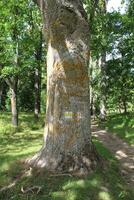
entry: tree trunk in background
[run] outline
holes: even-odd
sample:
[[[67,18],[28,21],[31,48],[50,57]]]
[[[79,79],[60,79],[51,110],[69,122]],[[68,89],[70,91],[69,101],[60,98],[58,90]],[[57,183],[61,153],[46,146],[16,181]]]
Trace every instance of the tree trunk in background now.
[[[41,150],[28,162],[35,166],[44,167],[50,170],[62,171],[67,171],[85,174],[92,170],[92,168],[96,166],[98,159],[98,157],[94,149],[91,141],[90,118],[89,88],[88,70],[89,48],[89,28],[86,16],[80,0],[71,1],[67,0],[66,1],[58,0],[46,0],[45,3],[40,5],[45,16],[45,28],[44,32],[47,33],[48,52],[47,55],[47,98],[46,121],[44,137],[44,143]]]
[[[35,69],[35,81],[34,85],[35,91],[35,96],[34,111],[34,115],[36,119],[38,119],[40,111],[40,77],[41,79],[40,75],[40,71],[39,67]]]
[[[101,83],[100,88],[101,86],[100,101],[100,118],[101,120],[105,120],[106,116],[106,53],[103,53],[101,57],[101,65],[100,63],[101,71]]]
[[[127,112],[127,103],[125,99],[125,98],[124,96],[123,101],[124,113],[125,115]]]
[[[10,82],[11,94],[11,106],[12,118],[12,122],[13,126],[17,126],[16,127],[18,126],[18,114],[17,101],[17,97],[18,81],[18,75],[15,76],[14,75],[11,79],[10,77],[10,81],[8,82]],[[19,67],[19,44],[17,40],[17,36],[16,35],[14,39],[16,43],[15,53],[14,51],[15,54],[14,55],[14,65],[17,67]]]
[[[36,58],[37,67],[35,69],[35,81],[34,85],[35,91],[35,96],[34,111],[34,115],[36,119],[38,119],[40,111],[40,107],[41,95],[41,68],[42,52],[42,32],[40,32],[40,42],[36,50],[35,58]]]
[[[12,122],[13,126],[18,126],[18,116],[17,101],[17,86],[18,82],[17,78],[15,78],[14,83],[11,88],[11,106],[12,118]]]
[[[11,105],[12,121],[12,125],[17,127],[18,125],[18,115],[17,100],[17,96],[18,80],[18,75],[15,75],[10,78],[8,78],[5,80],[9,87],[11,91]],[[17,39],[15,39],[16,44],[15,53],[14,51],[14,55],[13,66],[14,64],[16,68],[17,67],[19,66],[19,45]]]
[[[101,88],[100,97],[100,118],[101,120],[105,120],[106,116],[106,52],[105,47],[106,49],[105,45],[104,47],[102,42],[102,46],[101,61],[101,66],[100,64],[101,70],[101,83],[100,88],[101,86],[100,90]],[[104,16],[105,16],[106,12],[107,12],[106,9],[106,5],[107,1],[106,0],[102,0],[100,1],[101,15]],[[102,30],[104,31],[102,37],[102,39],[106,40],[105,39],[105,22],[102,22]]]
[[[90,61],[89,65],[90,73],[90,112],[91,116],[94,116],[95,118],[95,112],[94,97],[93,82],[93,67],[92,58],[90,54]]]
[[[11,91],[11,105],[12,121],[12,125],[14,126],[18,126],[18,116],[17,101],[17,95],[18,81],[18,77],[13,77],[9,79],[6,79],[6,82],[9,87]]]

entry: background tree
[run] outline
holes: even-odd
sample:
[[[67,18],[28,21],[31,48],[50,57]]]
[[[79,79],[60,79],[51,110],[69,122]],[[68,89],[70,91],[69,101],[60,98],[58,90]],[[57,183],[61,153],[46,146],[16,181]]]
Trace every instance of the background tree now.
[[[3,1],[0,6],[4,8],[1,13],[1,17],[3,20],[1,24],[0,23],[1,29],[1,47],[2,51],[1,56],[1,76],[7,83],[11,91],[11,99],[12,121],[13,125],[18,126],[18,107],[20,106],[24,108],[26,104],[30,105],[28,110],[34,110],[34,107],[37,103],[32,103],[38,99],[38,104],[40,103],[41,83],[41,74],[42,58],[42,54],[39,55],[40,48],[42,52],[42,41],[41,30],[42,28],[40,15],[39,11],[32,1],[28,0],[26,1],[22,1],[12,2],[8,2],[7,7],[3,6]],[[22,98],[18,98],[18,94],[17,89],[19,86],[19,94],[22,94],[20,86],[27,85],[27,92],[25,88],[25,95],[30,99]],[[38,89],[35,93],[31,92],[31,96],[28,96],[29,91],[34,90],[34,85],[36,85],[37,79],[39,84]],[[39,72],[38,73],[40,76],[38,79],[36,75],[33,83],[33,77],[38,68]],[[26,83],[23,77],[27,76],[28,82]],[[28,9],[27,11],[25,10],[26,6]],[[26,99],[22,103],[22,99]],[[33,23],[35,27],[32,28]],[[28,104],[27,101],[31,102]],[[32,104],[33,107],[31,108]]]
[[[108,41],[107,36],[107,22],[106,5],[107,1],[103,0],[97,0],[99,1],[94,0],[88,1],[90,0],[86,1],[85,2],[85,7],[89,17],[88,16],[90,24],[91,34],[91,44],[90,69],[91,83],[91,87],[90,91],[91,95],[90,94],[91,100],[91,112],[96,106],[96,110],[100,110],[100,115],[99,115],[101,119],[105,119],[106,111],[106,86],[107,82],[106,77],[106,53],[108,49],[107,44]],[[92,80],[94,80],[93,76],[95,67],[94,63],[96,63],[96,67],[99,69],[100,73],[99,77],[98,82],[100,86],[99,89],[100,91],[97,93],[98,97],[94,97],[95,93],[92,82],[95,82]],[[93,105],[93,101],[95,104],[95,102],[94,98],[98,101],[99,99],[99,104]]]
[[[128,13],[122,14],[119,12],[106,13],[105,3],[104,1],[85,1],[85,8],[88,14],[88,18],[93,21],[91,28],[91,42],[90,65],[90,77],[91,87],[90,91],[91,103],[91,111],[96,111],[96,115],[99,115],[99,110],[102,104],[102,99],[104,100],[105,104],[102,109],[104,114],[107,107],[107,112],[109,113],[111,109],[115,112],[118,110],[126,112],[133,104],[133,88],[133,82],[132,78],[133,76],[133,72],[132,65],[133,61],[131,52],[133,51],[133,31],[132,29],[133,25],[132,14],[130,19]],[[95,2],[97,2],[95,10],[94,8]],[[131,49],[129,52],[129,48]],[[114,71],[111,70],[114,69]],[[102,117],[105,118],[105,116]]]

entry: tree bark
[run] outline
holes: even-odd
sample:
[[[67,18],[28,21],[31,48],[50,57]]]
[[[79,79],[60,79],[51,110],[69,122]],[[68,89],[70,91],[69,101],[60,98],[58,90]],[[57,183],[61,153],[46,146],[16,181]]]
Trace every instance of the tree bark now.
[[[95,152],[91,141],[90,120],[89,84],[88,71],[89,47],[89,27],[85,13],[80,0],[73,1],[65,0],[67,1],[59,0],[47,0],[42,5],[45,21],[45,35],[47,31],[47,42],[48,46],[47,61],[47,97],[46,120],[44,139],[44,143],[41,150],[31,159],[30,158],[29,163],[39,167],[44,167],[50,170],[62,171],[71,171],[73,172],[78,171],[85,174],[91,170],[91,168],[95,167],[98,158]]]

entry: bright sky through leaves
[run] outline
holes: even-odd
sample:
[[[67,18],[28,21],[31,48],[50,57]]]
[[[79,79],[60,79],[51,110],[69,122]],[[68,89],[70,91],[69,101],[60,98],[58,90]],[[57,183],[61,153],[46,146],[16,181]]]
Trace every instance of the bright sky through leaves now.
[[[125,4],[121,4],[122,0],[109,0],[107,6],[107,8],[108,12],[112,12],[114,10],[118,11],[118,8],[122,14],[123,13],[125,12]]]

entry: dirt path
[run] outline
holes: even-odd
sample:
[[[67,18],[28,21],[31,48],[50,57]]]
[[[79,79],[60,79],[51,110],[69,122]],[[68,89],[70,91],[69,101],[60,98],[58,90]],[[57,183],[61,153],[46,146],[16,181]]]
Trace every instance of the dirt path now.
[[[107,131],[100,128],[96,125],[92,125],[92,134],[100,140],[104,145],[106,147],[110,150],[119,161],[120,165],[121,172],[124,177],[129,185],[134,186],[134,147],[129,145],[121,139],[111,133],[111,134],[107,132]]]

